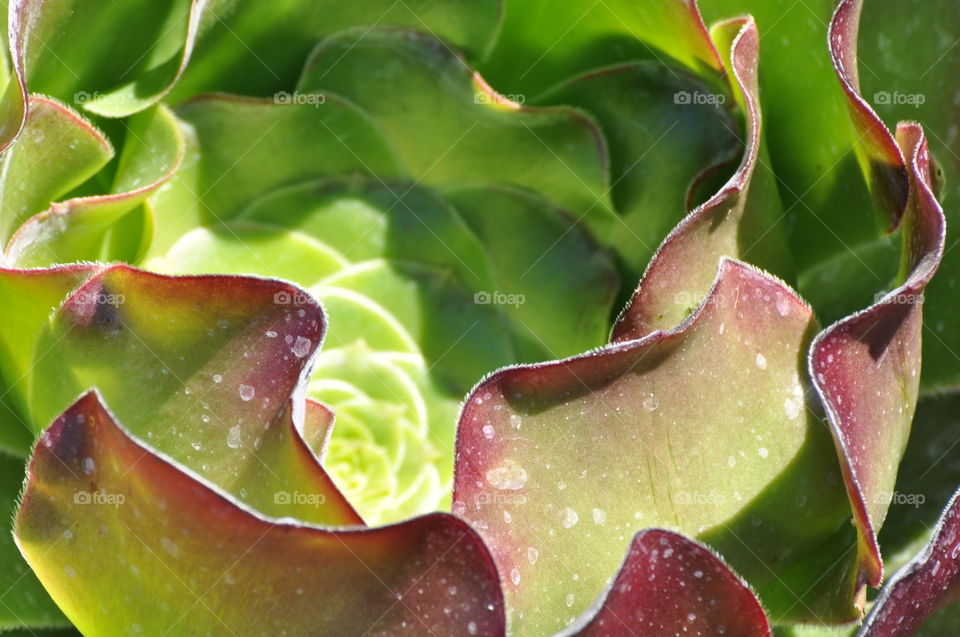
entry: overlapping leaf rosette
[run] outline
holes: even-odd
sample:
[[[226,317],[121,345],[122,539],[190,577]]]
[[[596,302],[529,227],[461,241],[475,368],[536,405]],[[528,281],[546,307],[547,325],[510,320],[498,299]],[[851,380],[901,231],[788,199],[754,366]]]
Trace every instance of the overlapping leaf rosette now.
[[[5,506],[15,518],[2,550],[0,627],[25,634],[144,635],[658,635],[955,634],[960,546],[955,487],[960,329],[951,309],[956,262],[938,196],[950,202],[957,148],[952,92],[949,3],[840,2],[626,1],[327,2],[13,0],[8,13],[9,64],[0,122],[0,227],[4,242],[0,376]],[[895,122],[892,133],[870,106],[870,96]]]

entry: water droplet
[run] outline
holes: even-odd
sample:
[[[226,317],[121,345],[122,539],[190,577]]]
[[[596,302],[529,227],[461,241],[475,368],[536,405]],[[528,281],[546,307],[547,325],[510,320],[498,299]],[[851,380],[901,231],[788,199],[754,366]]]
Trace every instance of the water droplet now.
[[[201,451],[202,449],[202,444],[199,442],[193,442],[192,444],[191,442],[191,447],[196,451]]]
[[[463,515],[466,511],[466,504],[462,501],[453,501],[452,512],[456,515]]]
[[[759,352],[756,356],[756,365],[759,369],[763,370],[767,368],[767,363],[766,358],[761,354]]]
[[[652,394],[648,394],[644,399],[642,404],[644,409],[651,412],[656,410],[658,406],[657,398]]]
[[[527,483],[527,473],[524,468],[519,465],[514,461],[508,459],[499,467],[491,469],[486,472],[486,479],[490,486],[500,490],[519,490]]]
[[[269,338],[276,338],[278,334],[277,333],[277,332],[273,330],[269,330],[264,334]]]
[[[593,508],[592,513],[594,524],[601,525],[605,524],[606,518],[606,513],[601,509],[597,508]]]
[[[470,635],[477,635],[478,631],[478,628],[476,622],[472,621],[470,621],[467,626],[468,631]]]
[[[767,448],[763,447],[758,448],[758,453],[761,458],[767,458],[769,453]]]
[[[778,295],[776,302],[776,308],[781,317],[786,317],[790,312],[790,303],[788,298],[782,295]]]
[[[789,397],[784,400],[784,404],[783,406],[785,415],[791,420],[797,419],[801,412],[801,400]]]
[[[482,427],[482,433],[486,439],[492,439],[495,434],[495,430],[493,426],[487,424]]]
[[[572,594],[567,594],[565,599],[565,603],[568,608],[573,606],[575,600],[575,596],[571,593]]]
[[[86,457],[83,461],[83,470],[87,475],[92,474],[95,469],[95,461],[90,457]]]
[[[532,546],[527,548],[527,558],[530,564],[534,565],[538,559],[539,555],[539,550]]]
[[[510,577],[511,581],[515,586],[520,584],[521,577],[520,573],[518,569],[515,568],[511,570]]]
[[[517,430],[521,429],[522,423],[522,418],[516,414],[512,414],[509,418],[510,423],[513,428]]]
[[[70,565],[66,565],[65,570],[65,572],[69,577],[74,578],[78,575],[77,574],[74,568]]]
[[[291,349],[292,353],[298,358],[302,358],[308,355],[311,349],[312,341],[301,336],[297,336],[294,344]]]
[[[253,399],[255,395],[255,390],[252,386],[241,384],[239,387],[239,392],[240,398],[244,401],[249,401]]]
[[[229,429],[227,440],[227,444],[229,448],[236,449],[241,446],[240,425],[235,425]]]
[[[212,378],[215,383],[219,383],[223,381],[222,375],[218,374],[214,374]]]
[[[561,511],[562,521],[562,525],[566,528],[570,528],[577,524],[579,520],[579,516],[573,509],[566,507]]]

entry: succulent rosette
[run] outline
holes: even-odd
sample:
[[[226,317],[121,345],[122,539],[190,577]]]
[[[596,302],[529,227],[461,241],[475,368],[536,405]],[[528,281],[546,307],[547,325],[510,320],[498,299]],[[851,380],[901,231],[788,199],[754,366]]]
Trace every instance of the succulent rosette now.
[[[513,0],[358,2],[11,0],[0,125],[0,308],[0,487],[12,525],[0,547],[0,630],[37,635],[768,635],[950,636],[960,632],[960,511],[957,505],[960,365],[952,202],[960,179],[955,100],[958,21],[950,2],[658,0]]]

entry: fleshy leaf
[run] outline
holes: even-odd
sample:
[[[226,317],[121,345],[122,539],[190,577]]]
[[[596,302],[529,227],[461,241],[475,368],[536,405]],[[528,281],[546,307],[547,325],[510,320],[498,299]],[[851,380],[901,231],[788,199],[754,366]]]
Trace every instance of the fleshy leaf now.
[[[751,262],[778,273],[791,272],[787,245],[761,241],[779,221],[771,216],[770,200],[777,201],[774,185],[766,171],[759,171],[760,183],[754,183],[754,172],[761,155],[761,136],[762,122],[758,95],[757,74],[759,35],[751,17],[725,23],[716,28],[716,38],[729,45],[721,49],[729,52],[729,66],[737,86],[736,92],[746,111],[747,129],[746,149],[738,170],[717,194],[693,211],[666,237],[648,266],[641,283],[613,329],[614,341],[638,338],[658,329],[670,329],[682,321],[700,302],[710,288],[720,257],[747,258]]]
[[[216,226],[236,215],[254,199],[278,188],[311,178],[355,172],[374,174],[383,179],[401,174],[394,153],[375,124],[354,106],[333,96],[324,96],[322,106],[220,95],[198,97],[180,106],[176,114],[185,121],[186,155],[182,166],[169,186],[152,199],[158,226],[156,237],[151,249],[152,256],[162,254],[185,233],[201,225]]]
[[[939,265],[944,249],[944,217],[931,189],[930,159],[922,130],[915,124],[901,124],[896,136],[905,156],[909,158],[910,194],[903,220],[903,254],[901,264],[901,284],[870,307],[825,329],[812,344],[809,364],[810,374],[824,405],[835,437],[847,488],[853,507],[859,538],[860,580],[874,586],[880,585],[883,565],[875,536],[883,522],[895,484],[897,467],[905,449],[918,396],[923,291]]]
[[[850,513],[830,435],[808,401],[803,358],[817,325],[809,310],[784,284],[741,263],[723,259],[714,287],[700,307],[672,332],[655,331],[642,340],[622,341],[563,361],[504,369],[490,376],[471,393],[463,409],[458,432],[454,511],[474,522],[492,548],[504,580],[511,623],[517,635],[540,634],[559,629],[600,593],[639,526],[659,525],[701,538],[720,552],[757,590],[774,617],[848,621],[857,617],[851,573],[852,556],[844,558],[854,539],[846,520]],[[776,577],[766,565],[778,564]],[[723,491],[706,486],[720,483]]]
[[[621,220],[610,240],[633,280],[639,278],[658,244],[687,213],[691,190],[702,176],[729,162],[741,151],[736,125],[725,103],[728,98],[684,70],[647,62],[633,62],[592,72],[575,78],[554,89],[539,99],[539,103],[573,105],[584,109],[596,118],[609,143],[613,200]]]
[[[116,5],[76,0],[11,0],[9,8],[9,43],[13,72],[5,98],[4,127],[15,132],[18,117],[22,120],[27,111],[19,108],[28,91],[56,96],[101,115],[123,117],[147,108],[159,100],[172,86],[184,69],[188,60],[200,18],[207,3],[196,0],[131,1]],[[4,142],[9,143],[14,136],[5,136]]]
[[[960,36],[960,17],[952,0],[929,0],[924,2],[867,2],[863,11],[859,33],[859,55],[864,71],[861,78],[865,94],[871,101],[875,109],[890,126],[901,120],[920,121],[926,130],[931,154],[937,163],[932,168],[936,196],[943,202],[947,223],[947,247],[939,273],[925,290],[922,387],[924,392],[960,389],[960,321],[956,321],[957,283],[960,278],[960,250],[950,249],[960,238],[960,141],[957,128],[956,79],[960,70],[960,59],[953,44]]]
[[[32,381],[25,389],[30,421],[37,430],[80,393],[95,386],[112,401],[115,411],[131,429],[149,443],[258,510],[280,516],[293,513],[289,504],[274,500],[272,490],[298,491],[322,495],[323,506],[298,507],[299,518],[327,524],[355,524],[361,521],[337,491],[299,435],[303,415],[294,392],[303,390],[303,377],[324,332],[323,314],[315,301],[291,285],[267,280],[221,276],[182,278],[165,277],[118,265],[103,269],[77,288],[52,316],[36,348],[46,354],[37,360]],[[298,305],[277,303],[278,299],[296,296]],[[287,401],[294,394],[293,408]]]
[[[4,152],[0,159],[3,178],[0,184],[0,245],[6,246],[11,237],[20,225],[34,214],[43,210],[53,201],[81,184],[103,167],[114,155],[113,145],[95,127],[68,107],[54,100],[38,96],[29,96],[30,113],[18,143]]]
[[[5,530],[0,536],[0,563],[4,564],[0,572],[0,629],[4,635],[8,635],[7,629],[24,625],[29,626],[33,629],[70,626],[68,621],[50,598],[18,550],[10,533]],[[24,460],[4,454],[0,454],[0,512],[5,520],[12,519],[16,511],[18,497],[23,478]]]
[[[184,154],[184,142],[173,114],[161,105],[132,119],[127,126],[127,141],[121,154],[111,194],[78,197],[54,204],[46,211],[35,215],[25,222],[11,239],[6,252],[7,261],[19,267],[39,267],[62,262],[111,258],[107,236],[116,223],[140,205],[150,195],[171,179],[181,162]],[[57,156],[65,143],[62,139],[57,145]],[[22,146],[19,142],[11,150],[16,151]],[[136,248],[132,256],[138,256]],[[133,242],[138,247],[140,240]]]
[[[907,170],[899,147],[887,128],[860,93],[857,47],[860,14],[862,10],[862,0],[841,0],[829,25],[829,43],[832,63],[848,99],[851,118],[857,134],[856,148],[875,200],[877,212],[881,216],[883,229],[887,231],[895,230],[907,204],[908,192]]]
[[[761,605],[751,590],[709,549],[678,534],[658,529],[640,531],[634,538],[623,565],[593,613],[588,613],[573,626],[563,632],[564,636],[590,637],[615,636],[626,634],[654,637],[671,637],[682,634],[694,637],[711,637],[718,635],[733,637],[770,637],[770,628]]]
[[[24,457],[28,455],[35,435],[44,425],[31,419],[28,398],[33,381],[32,377],[38,352],[43,353],[39,343],[53,308],[58,306],[85,280],[100,270],[102,266],[86,265],[72,265],[39,270],[12,270],[0,268],[0,307],[4,307],[4,327],[0,331],[0,376],[3,388],[3,400],[0,411],[0,446],[6,451]]]
[[[604,239],[615,221],[609,197],[606,149],[602,135],[592,120],[581,111],[567,107],[525,108],[519,95],[515,101],[494,92],[481,77],[445,44],[419,32],[375,28],[338,34],[323,41],[311,55],[298,86],[299,92],[328,91],[358,105],[381,126],[409,177],[437,187],[480,182],[502,183],[535,190],[564,208]],[[376,78],[367,77],[364,69],[378,67]],[[431,135],[417,134],[428,129]]]
[[[174,101],[212,90],[260,96],[291,87],[295,81],[310,50],[326,35],[351,28],[367,28],[371,26],[402,26],[432,34],[453,46],[464,49],[475,58],[481,58],[489,47],[502,19],[501,0],[450,0],[440,3],[430,0],[369,0],[358,3],[345,3],[338,0],[289,0],[280,11],[271,0],[226,0],[209,4],[196,49],[186,73],[174,89],[172,97]]]
[[[93,392],[84,395],[44,432],[28,468],[28,478],[15,526],[18,544],[44,585],[79,630],[90,635],[114,634],[118,630],[158,635],[171,630],[188,630],[205,634],[347,634],[366,631],[370,634],[504,635],[503,602],[491,557],[478,536],[464,523],[447,514],[433,514],[395,526],[368,530],[330,530],[262,516],[242,506],[166,458],[154,454],[122,428]],[[337,603],[322,603],[335,590]]]
[[[617,63],[652,58],[663,64],[670,57],[696,71],[715,71],[722,68],[721,59],[708,36],[695,1],[649,0],[642,2],[615,0],[589,4],[567,0],[505,0],[505,16],[503,26],[489,59],[483,65],[483,71],[498,85],[511,92],[527,90],[539,93],[553,85],[582,72]]]
[[[960,491],[952,497],[932,534],[931,540],[925,549],[893,576],[885,585],[859,632],[857,637],[911,637],[939,609],[960,600],[960,495]]]

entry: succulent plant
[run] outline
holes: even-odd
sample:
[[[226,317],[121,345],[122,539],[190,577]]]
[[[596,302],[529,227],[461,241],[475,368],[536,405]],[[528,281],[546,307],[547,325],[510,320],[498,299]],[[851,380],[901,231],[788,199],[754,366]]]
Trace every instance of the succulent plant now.
[[[954,317],[958,266],[952,203],[960,176],[955,72],[960,23],[948,0],[766,0],[572,0],[330,1],[12,0],[8,7],[8,56],[0,117],[0,308],[0,489],[12,528],[0,545],[0,629],[16,634],[151,635],[853,635],[873,637],[960,634],[960,508],[954,491],[960,482],[960,322]]]

